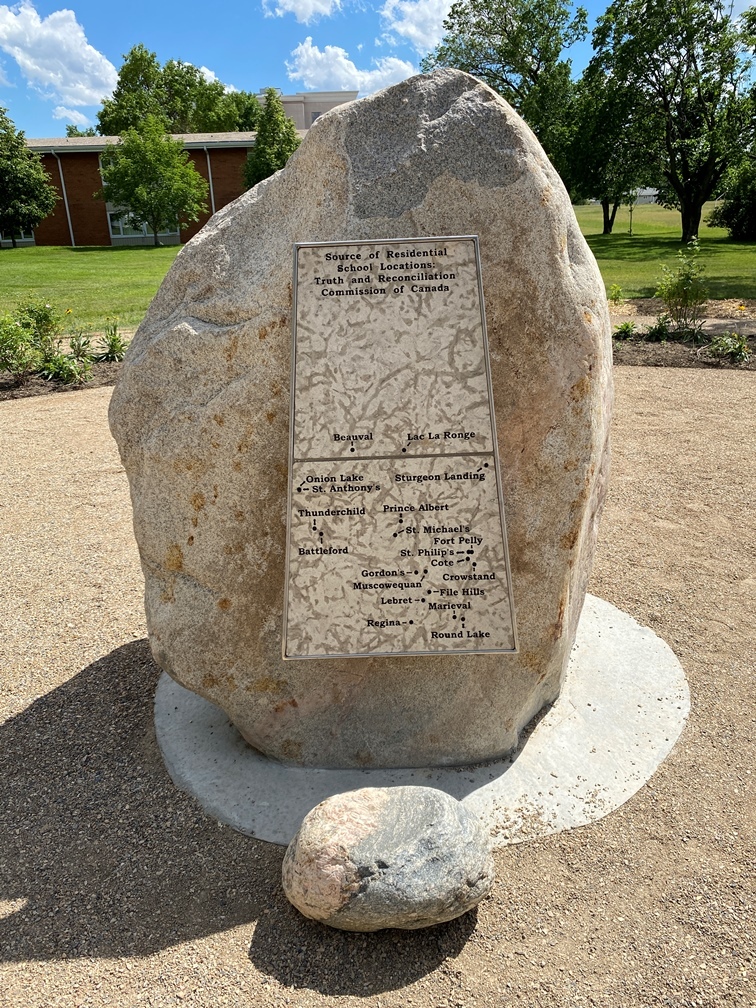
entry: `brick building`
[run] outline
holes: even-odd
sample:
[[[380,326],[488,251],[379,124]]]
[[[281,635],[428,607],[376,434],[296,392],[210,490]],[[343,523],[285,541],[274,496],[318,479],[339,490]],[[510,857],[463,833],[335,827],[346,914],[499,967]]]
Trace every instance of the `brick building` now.
[[[54,212],[40,223],[32,235],[21,235],[18,245],[104,246],[146,244],[152,240],[146,229],[130,229],[121,218],[116,208],[94,198],[94,193],[101,189],[100,156],[106,145],[118,142],[118,137],[86,137],[27,139],[28,147],[38,153],[60,197]],[[160,234],[159,239],[164,244],[186,242],[198,232],[215,212],[241,195],[244,190],[242,168],[255,138],[255,132],[186,134],[173,137],[182,141],[196,169],[209,184],[209,209],[198,221],[184,229]],[[281,97],[285,110],[302,136],[320,114],[357,97],[357,92],[313,92]],[[11,243],[3,238],[2,245]]]

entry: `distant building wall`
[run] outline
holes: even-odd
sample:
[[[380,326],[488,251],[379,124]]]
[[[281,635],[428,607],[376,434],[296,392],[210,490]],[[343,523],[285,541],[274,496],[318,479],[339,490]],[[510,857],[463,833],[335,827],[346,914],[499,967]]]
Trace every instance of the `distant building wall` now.
[[[293,120],[298,130],[308,130],[319,116],[333,108],[356,99],[358,91],[333,91],[331,92],[301,92],[294,95],[281,95],[281,99],[286,115]]]
[[[36,245],[128,245],[149,243],[150,238],[110,222],[114,208],[93,197],[102,187],[99,158],[106,145],[119,142],[119,137],[68,137],[27,140],[27,146],[41,155],[44,165],[60,197],[54,211],[33,231]],[[188,241],[204,226],[213,214],[244,193],[243,167],[248,153],[254,144],[255,132],[238,133],[188,134],[177,136],[183,143],[195,168],[210,186],[209,208],[196,222],[177,232],[160,237],[165,242]],[[282,97],[285,110],[302,135],[322,113],[356,98],[357,92],[310,92]]]
[[[98,153],[88,153],[72,152],[58,158],[51,154],[43,155],[43,160],[53,183],[58,190],[60,197],[52,218],[46,218],[34,231],[36,245],[72,244],[63,192],[64,185],[73,234],[73,245],[109,245],[111,242],[105,203],[94,198],[94,193],[102,188]],[[47,221],[54,221],[49,237],[45,232]],[[61,234],[65,234],[64,241],[60,240]]]
[[[212,186],[207,213],[201,215],[198,221],[181,230],[181,241],[186,242],[201,230],[213,214],[240,196],[244,191],[243,169],[249,146],[235,148],[198,150],[189,150],[190,158],[199,174]]]
[[[59,198],[52,215],[46,218],[34,229],[35,243],[39,245],[95,245],[110,244],[109,230],[104,202],[94,199],[94,193],[103,186],[99,170],[99,156],[95,153],[72,153],[58,159],[52,153],[43,153],[42,159],[51,181],[58,193]]]

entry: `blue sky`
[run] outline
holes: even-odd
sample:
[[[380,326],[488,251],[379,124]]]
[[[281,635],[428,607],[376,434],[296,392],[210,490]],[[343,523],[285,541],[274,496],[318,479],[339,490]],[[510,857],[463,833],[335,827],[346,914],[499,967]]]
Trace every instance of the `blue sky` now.
[[[358,90],[364,96],[416,73],[421,57],[440,40],[442,23],[451,0],[218,0],[214,3],[197,0],[72,0],[70,6],[44,0],[24,0],[13,5],[0,4],[0,102],[17,126],[30,137],[62,136],[69,121],[82,126],[93,124],[100,102],[113,88],[123,54],[140,41],[156,53],[162,63],[171,58],[191,62],[230,87],[256,92],[271,85],[287,93],[315,90]],[[588,42],[572,53],[575,69],[580,69],[591,55]],[[609,0],[592,0],[585,4],[593,21]]]

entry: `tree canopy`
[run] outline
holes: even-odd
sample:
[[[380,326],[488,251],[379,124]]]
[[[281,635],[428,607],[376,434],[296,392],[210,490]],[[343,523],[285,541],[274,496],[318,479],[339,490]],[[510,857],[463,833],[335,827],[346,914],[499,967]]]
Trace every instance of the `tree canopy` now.
[[[729,170],[724,180],[721,203],[713,209],[706,222],[711,226],[726,227],[731,237],[737,240],[756,240],[756,151],[753,156],[745,158]]]
[[[681,211],[683,243],[697,237],[703,204],[715,195],[723,175],[753,141],[756,129],[750,74],[753,65],[749,55],[754,45],[752,20],[734,21],[719,0],[673,0],[663,5],[651,0],[615,0],[599,20],[594,35],[595,56],[592,64],[635,91],[648,147],[655,160],[660,184],[667,192],[667,201]]]
[[[574,127],[566,158],[567,169],[563,178],[574,198],[592,198],[601,202],[603,213],[603,234],[611,234],[617,209],[624,203],[630,202],[638,189],[655,182],[655,162],[650,153],[635,90],[594,67],[577,83],[574,107]]]
[[[66,137],[72,138],[79,137],[94,137],[98,135],[94,127],[90,127],[82,128],[74,124],[66,124]]]
[[[15,129],[15,125],[7,115],[6,109],[0,108],[0,231],[10,237],[15,248],[16,234],[22,231],[31,231],[47,216],[52,212],[58,199],[58,192],[51,183],[40,158],[26,146],[24,133]]]
[[[119,144],[108,144],[101,157],[103,188],[97,195],[119,209],[131,226],[138,227],[147,224],[157,245],[160,231],[194,221],[207,209],[208,185],[194,167],[181,141],[175,141],[165,134],[164,120],[148,113],[139,129],[129,128],[124,131]]]
[[[573,12],[567,0],[458,0],[452,6],[444,24],[445,35],[440,45],[422,61],[424,71],[439,66],[454,66],[482,79],[505,98],[525,118],[558,168],[571,130],[573,91],[570,61],[562,56],[566,48],[587,35],[587,16],[584,8],[578,6]]]
[[[590,196],[603,202],[605,230],[611,230],[612,208],[640,185],[656,186],[681,213],[683,242],[697,236],[703,203],[716,195],[724,174],[754,145],[756,130],[756,90],[753,85],[751,54],[756,41],[756,8],[751,7],[737,19],[729,15],[721,0],[614,0],[600,19],[593,34],[594,56],[579,83],[572,80],[566,49],[587,34],[586,12],[564,0],[456,0],[444,24],[445,35],[440,45],[424,60],[423,69],[451,65],[482,78],[512,104],[531,126],[574,196]]]
[[[257,127],[257,133],[254,146],[247,158],[244,168],[244,179],[247,186],[251,187],[281,169],[301,143],[294,122],[286,116],[280,97],[276,89],[269,88],[264,92],[265,101]]]
[[[111,98],[105,100],[97,116],[99,132],[103,135],[122,135],[128,128],[138,128],[148,114],[161,119],[166,132],[175,133],[246,131],[254,129],[261,110],[255,94],[230,90],[218,80],[209,80],[201,70],[192,64],[177,60],[169,60],[162,67],[155,54],[139,43],[126,54],[118,75],[118,82]]]

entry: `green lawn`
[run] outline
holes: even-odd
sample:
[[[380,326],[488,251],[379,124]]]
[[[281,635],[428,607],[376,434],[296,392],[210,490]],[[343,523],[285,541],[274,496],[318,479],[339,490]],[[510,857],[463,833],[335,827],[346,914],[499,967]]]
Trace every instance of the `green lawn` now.
[[[654,204],[636,206],[633,216],[633,235],[629,235],[629,212],[625,206],[618,211],[612,235],[603,236],[601,206],[591,205],[574,207],[578,221],[596,258],[606,285],[619,284],[625,297],[652,296],[663,264],[673,266],[680,247],[680,214]],[[701,259],[710,296],[715,299],[734,298],[756,298],[756,242],[732,242],[724,229],[711,228],[702,223],[699,233]],[[705,217],[711,205],[704,208]]]
[[[10,310],[18,301],[27,296],[45,299],[62,310],[71,309],[70,326],[101,330],[107,318],[117,317],[122,328],[136,327],[180,247],[146,247],[98,248],[39,247],[0,250],[0,313]],[[613,235],[602,236],[601,207],[590,205],[575,207],[577,219],[596,257],[606,285],[619,284],[625,297],[652,296],[663,264],[673,265],[680,246],[680,214],[652,204],[635,207],[632,237],[629,233],[628,208],[618,210]],[[702,226],[700,231],[701,257],[711,298],[756,298],[756,242],[731,242],[723,230]]]
[[[133,328],[139,323],[158,287],[181,246],[146,247],[35,247],[0,250],[0,313],[10,310],[21,299],[28,296],[44,299],[64,311],[71,308],[71,324],[89,329],[101,329],[108,317],[117,317],[122,327]]]

